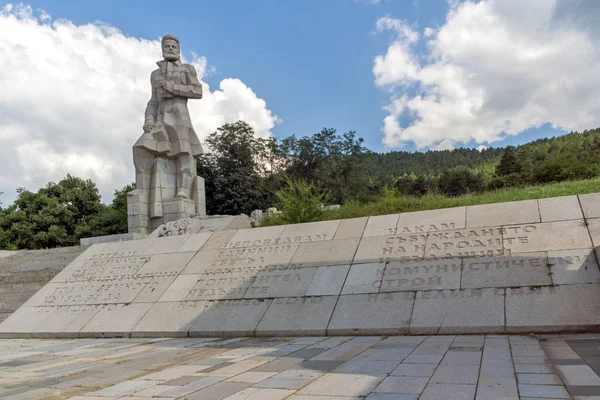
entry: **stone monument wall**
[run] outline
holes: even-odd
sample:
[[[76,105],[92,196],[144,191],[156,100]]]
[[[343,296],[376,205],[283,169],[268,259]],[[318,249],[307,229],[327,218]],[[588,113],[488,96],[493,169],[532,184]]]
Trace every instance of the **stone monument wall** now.
[[[122,337],[183,336],[364,335],[552,332],[597,330],[600,325],[600,273],[595,248],[600,245],[600,194],[592,194],[341,220],[150,239],[93,245],[0,325],[4,337]]]
[[[39,250],[26,250],[15,252],[0,252],[0,322],[5,319],[25,302],[84,251],[88,247],[70,247],[61,249]]]

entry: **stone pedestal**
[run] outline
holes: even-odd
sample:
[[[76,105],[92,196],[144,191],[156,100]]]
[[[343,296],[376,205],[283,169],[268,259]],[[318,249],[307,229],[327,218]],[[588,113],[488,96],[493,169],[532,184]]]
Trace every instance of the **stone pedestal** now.
[[[196,216],[206,217],[205,190],[204,179],[198,176],[194,178],[190,199],[176,197],[177,187],[177,178],[175,160],[164,158],[157,158],[154,163],[150,190],[146,193],[139,193],[137,190],[129,193],[127,198],[128,206],[128,229],[129,233],[149,234],[159,226],[168,222]]]

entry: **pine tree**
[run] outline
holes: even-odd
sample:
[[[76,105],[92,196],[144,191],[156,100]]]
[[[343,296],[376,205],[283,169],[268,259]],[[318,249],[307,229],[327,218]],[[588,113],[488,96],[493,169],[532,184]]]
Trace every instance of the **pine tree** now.
[[[507,146],[495,171],[497,176],[504,176],[509,175],[515,173],[520,173],[522,170],[522,165],[518,157],[516,150],[513,146]]]

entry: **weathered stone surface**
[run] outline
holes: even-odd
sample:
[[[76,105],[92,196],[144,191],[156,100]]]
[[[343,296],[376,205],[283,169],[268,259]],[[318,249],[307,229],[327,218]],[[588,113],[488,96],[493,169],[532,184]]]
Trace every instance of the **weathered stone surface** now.
[[[466,228],[466,207],[457,207],[447,209],[433,210],[405,213],[400,214],[397,226],[397,234],[422,233],[432,231],[456,229]]]
[[[17,253],[16,251],[12,251],[0,250],[0,258],[8,257],[9,256],[13,255]]]
[[[209,302],[197,301],[182,302],[160,302],[153,305],[152,307],[134,327],[131,332],[131,337],[149,337],[153,336],[157,337],[168,336],[187,336],[188,332]]]
[[[397,224],[398,224],[399,214],[393,214],[391,215],[373,216],[368,219],[363,235],[363,237],[384,236],[392,235],[396,234]]]
[[[291,335],[325,335],[327,326],[337,301],[337,296],[325,296],[321,297],[290,298],[274,299],[271,303],[256,330],[256,336]]]
[[[229,248],[252,247],[276,245],[278,239],[284,231],[285,226],[274,226],[270,227],[265,227],[250,229],[242,229],[237,231],[225,247]]]
[[[551,285],[552,281],[550,271],[547,265],[548,261],[546,252],[537,252],[535,253],[524,253],[511,256],[483,257],[473,257],[463,259],[462,275],[461,282],[461,288],[484,288],[530,286]]]
[[[352,265],[343,287],[342,294],[378,293],[379,289],[384,272],[385,263],[372,263],[370,264],[356,264]]]
[[[101,236],[86,238],[80,238],[80,246],[88,246],[94,244],[115,242],[118,241],[127,241],[134,240],[143,239],[147,236],[145,234],[137,233],[127,233],[123,234],[118,234]],[[0,251],[0,257],[2,256]]]
[[[49,317],[53,310],[49,307],[21,307],[0,324],[0,337],[30,337],[32,332],[34,331]]]
[[[327,329],[327,335],[339,335],[362,334],[370,335],[403,334],[408,333],[410,321],[414,300],[414,293],[383,293],[379,294],[341,295]]]
[[[456,258],[452,259],[445,259],[421,261],[396,261],[387,263],[381,283],[379,292],[411,291],[437,289],[456,289],[460,288],[461,266],[461,259]]]
[[[582,220],[573,220],[571,221],[552,222],[537,224],[508,226],[503,228],[503,238],[504,248],[508,250],[513,254],[516,253],[573,249],[580,249],[591,248],[591,243],[589,234]]]
[[[245,336],[252,335],[268,307],[272,300],[264,299],[245,300],[236,300],[214,301],[209,302],[192,327],[189,332],[190,336],[195,337],[218,336]]]
[[[349,265],[340,265],[338,266],[329,266],[319,267],[313,278],[313,280],[305,294],[308,296],[318,296],[339,295],[343,286],[349,271],[350,267]]]
[[[337,240],[306,243],[301,243],[292,260],[291,263],[295,265],[304,267],[313,266],[342,265],[351,263],[359,243],[359,239],[344,239],[342,240]]]
[[[538,200],[525,200],[523,201],[510,202],[495,204],[491,204],[471,206],[467,206],[467,228],[478,227],[488,227],[502,225],[509,225],[531,223],[541,222],[538,204]]]
[[[588,228],[594,246],[596,247],[600,247],[600,218],[595,218],[593,219],[589,219],[587,220],[588,224]]]
[[[564,196],[562,197],[539,199],[539,207],[542,222],[549,222],[566,220],[581,219],[584,217],[583,216],[579,201],[577,196]]]
[[[425,252],[425,258],[431,258],[469,257],[472,256],[495,256],[504,254],[503,239],[501,228],[472,228],[468,229],[452,230],[430,232],[427,237],[427,242]]]
[[[129,333],[140,320],[148,311],[152,307],[152,303],[138,303],[134,304],[120,304],[108,305],[104,308],[100,309],[96,315],[86,324],[79,334],[80,337],[97,337],[99,334],[106,337],[128,337]]]
[[[49,316],[36,328],[32,335],[34,338],[55,337],[77,337],[79,331],[105,306],[101,305],[85,305],[81,306],[78,305],[74,306],[64,306],[50,307],[44,312],[51,312]]]
[[[332,240],[333,239],[340,224],[340,220],[336,220],[334,221],[314,222],[310,223],[296,224],[286,226],[278,240],[279,243],[296,243],[318,241]]]
[[[453,334],[458,332],[463,333],[500,333],[504,331],[504,289],[480,289],[429,291],[423,291],[417,292],[410,327],[410,334]]]
[[[136,253],[136,255],[151,255],[156,254],[175,253],[192,237],[188,236],[170,236],[172,237],[167,237],[151,239],[146,240],[142,246]]]
[[[587,218],[600,218],[600,193],[596,193],[592,194],[578,195],[584,215]]]
[[[552,281],[556,284],[600,283],[600,270],[594,252],[587,249],[581,250],[572,250],[554,251],[548,252],[548,261],[552,274]]]
[[[338,229],[335,234],[334,239],[358,238],[362,237],[369,217],[359,217],[361,218],[356,218],[341,220]]]
[[[310,267],[306,268],[298,268],[274,272],[267,271],[259,272],[249,285],[245,293],[244,298],[260,298],[289,297],[304,296],[308,289],[318,268],[316,267]]]
[[[403,235],[376,237],[366,237],[361,240],[358,249],[354,258],[354,263],[366,263],[381,262],[393,260],[399,260],[422,259],[424,256],[427,234],[411,234],[409,235]]]
[[[597,285],[565,285],[553,287],[506,289],[506,326],[507,332],[526,332],[530,331],[543,332],[563,331],[596,328],[600,323],[600,292]]]

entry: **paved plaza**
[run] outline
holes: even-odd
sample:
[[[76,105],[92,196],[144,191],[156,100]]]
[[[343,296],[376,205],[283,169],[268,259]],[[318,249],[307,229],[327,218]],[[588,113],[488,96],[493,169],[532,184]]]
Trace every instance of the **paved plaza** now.
[[[600,335],[578,335],[500,336],[337,337],[206,339],[90,339],[68,340],[0,340],[0,399],[9,400],[42,399],[109,400],[117,399],[146,400],[186,399],[191,400],[359,400],[422,400],[563,399],[600,400]]]

